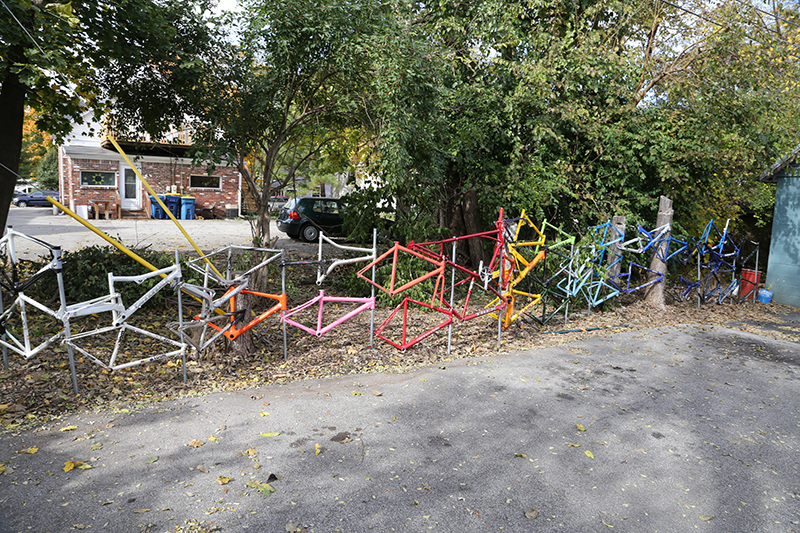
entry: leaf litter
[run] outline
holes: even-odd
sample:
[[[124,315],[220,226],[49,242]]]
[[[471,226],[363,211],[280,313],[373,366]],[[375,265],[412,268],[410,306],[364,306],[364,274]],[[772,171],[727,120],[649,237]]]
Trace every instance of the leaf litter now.
[[[290,336],[289,359],[284,361],[282,349],[282,331],[277,320],[261,323],[259,334],[267,341],[259,346],[259,352],[248,355],[230,355],[219,348],[201,356],[191,355],[187,364],[188,384],[182,382],[182,365],[179,359],[150,363],[112,372],[98,367],[84,358],[76,358],[80,393],[74,396],[65,349],[55,344],[29,360],[10,354],[9,370],[0,372],[0,426],[10,429],[26,424],[32,425],[73,412],[104,411],[130,412],[153,402],[223,391],[242,390],[268,384],[370,372],[403,372],[420,366],[437,365],[457,359],[497,353],[494,321],[474,320],[459,325],[453,336],[453,351],[447,354],[447,335],[433,335],[402,353],[377,339],[373,349],[350,353],[353,346],[370,344],[367,329],[369,317],[359,316],[337,328],[337,334],[318,338],[295,332]],[[694,302],[669,303],[666,312],[649,308],[641,302],[623,300],[614,310],[590,314],[579,313],[570,317],[569,333],[549,334],[563,329],[563,324],[554,322],[544,327],[519,322],[503,334],[505,346],[515,350],[549,347],[618,331],[686,324],[724,325],[785,340],[798,340],[794,330],[778,327],[784,324],[780,317],[794,309],[780,304],[707,304],[698,309]],[[156,312],[133,317],[132,325],[159,332],[159,325],[173,319],[170,309],[161,316]],[[439,318],[436,314],[413,308],[413,319],[424,326],[433,326]],[[89,330],[104,318],[90,316],[82,320],[80,327]],[[292,297],[298,304],[312,296],[312,282],[304,295],[300,289]],[[143,342],[136,347],[144,356],[156,347]],[[775,324],[773,328],[757,328],[752,324]],[[65,426],[62,431],[75,431],[78,426]],[[381,396],[380,391],[369,391],[375,396]]]

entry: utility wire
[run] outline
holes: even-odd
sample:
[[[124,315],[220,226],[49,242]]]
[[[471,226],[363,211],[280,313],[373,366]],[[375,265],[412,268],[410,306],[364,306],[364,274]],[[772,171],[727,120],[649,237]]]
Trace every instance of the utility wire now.
[[[659,0],[662,2],[708,22],[717,26],[723,29],[727,29],[728,27],[710,18],[673,3],[668,0]],[[753,37],[748,35],[751,40],[763,46],[769,46],[769,45]],[[800,60],[800,56],[787,52],[787,55],[796,59]],[[780,42],[791,45],[793,44],[779,38]]]
[[[24,180],[27,179],[23,177],[16,172],[11,169],[5,165],[1,162],[0,161],[0,166],[1,166],[7,170],[9,172],[15,175],[20,179]]]
[[[671,2],[667,0],[660,0],[664,3],[674,7],[687,13],[702,19],[708,22],[716,25],[722,28],[726,28],[722,24],[715,21],[703,15],[697,13],[678,5]]]
[[[24,32],[30,39],[43,56],[47,55],[40,45],[27,29],[21,22],[5,2],[4,0],[0,0],[0,3],[2,3],[6,10],[10,13],[12,17]],[[51,70],[56,73],[62,80],[65,84],[65,88],[70,89],[70,83],[67,77],[58,70],[54,68]]]
[[[16,16],[7,5],[4,0],[0,0],[3,4],[3,5],[20,27],[31,40],[38,49],[44,56],[45,53],[38,43]]]
[[[775,14],[761,9],[755,6],[748,4],[742,0],[736,0],[743,5],[747,5],[754,8],[758,12],[774,18],[775,19],[800,28],[800,24],[791,21],[779,16]]]

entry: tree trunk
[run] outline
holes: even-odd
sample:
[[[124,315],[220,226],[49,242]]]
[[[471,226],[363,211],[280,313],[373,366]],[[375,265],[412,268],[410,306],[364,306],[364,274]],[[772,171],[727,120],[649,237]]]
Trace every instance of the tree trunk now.
[[[17,181],[22,145],[24,113],[26,90],[25,86],[21,83],[17,74],[12,72],[8,66],[2,76],[3,80],[0,98],[0,145],[0,237],[4,233],[9,209]],[[8,65],[16,63],[15,58],[23,58],[22,48],[12,47],[9,54]]]
[[[268,199],[264,202],[260,197],[257,203],[257,219],[255,227],[255,234],[253,240],[254,245],[264,247],[271,247],[271,230],[270,223],[271,219],[269,209],[269,203]]]
[[[255,352],[255,346],[252,339],[251,331],[248,330],[235,339],[230,341],[229,345],[232,355],[248,358]],[[236,322],[236,327],[240,328],[247,324],[252,319],[251,304],[251,298],[249,294],[240,293],[235,298],[235,311],[243,311],[241,319]]]
[[[668,249],[668,241],[664,241],[654,249],[650,265],[650,269],[656,273],[648,272],[648,281],[651,281],[660,275],[665,276],[667,268],[666,263],[658,256],[665,256]],[[665,281],[647,286],[645,296],[645,304],[658,309],[666,310],[664,294]],[[669,238],[671,234],[671,229],[673,218],[672,200],[662,195],[659,202],[659,209],[656,223],[656,227],[660,227],[666,224],[669,224],[669,229],[665,234],[663,238]]]
[[[457,236],[462,236],[467,234],[463,215],[462,207],[460,203],[451,206],[450,219],[448,223],[448,227],[452,235]]]
[[[471,188],[464,192],[464,196],[462,202],[462,209],[465,227],[467,234],[476,234],[482,232],[479,216],[478,205],[478,196],[475,190]],[[481,239],[472,238],[468,240],[470,259],[473,267],[477,268],[481,261],[486,261],[484,250]]]
[[[621,273],[621,261],[611,264],[615,260],[618,253],[619,242],[615,242],[609,246],[609,252],[608,263],[612,265],[608,268],[608,274],[610,278],[616,278]],[[624,238],[626,227],[626,216],[612,216],[612,224],[620,233]]]

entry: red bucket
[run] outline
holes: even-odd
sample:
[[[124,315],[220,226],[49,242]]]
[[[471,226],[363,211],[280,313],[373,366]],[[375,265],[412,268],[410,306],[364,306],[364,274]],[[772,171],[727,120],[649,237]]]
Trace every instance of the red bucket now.
[[[740,296],[745,297],[755,302],[761,275],[761,272],[759,272],[747,269],[743,269],[742,272],[739,292]]]

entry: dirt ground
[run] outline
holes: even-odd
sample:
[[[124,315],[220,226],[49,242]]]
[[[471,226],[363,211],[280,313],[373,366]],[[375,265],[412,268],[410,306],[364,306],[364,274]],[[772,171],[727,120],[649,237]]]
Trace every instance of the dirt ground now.
[[[28,360],[9,353],[9,367],[0,371],[0,422],[4,428],[17,428],[76,411],[108,409],[130,409],[154,401],[314,378],[374,372],[401,372],[424,365],[441,364],[460,358],[528,350],[559,345],[594,336],[607,336],[615,332],[681,324],[725,325],[747,331],[752,330],[781,339],[796,341],[798,331],[784,325],[782,317],[797,310],[783,305],[752,302],[697,305],[695,301],[669,303],[665,311],[648,308],[638,298],[618,303],[608,310],[588,313],[585,307],[571,310],[566,326],[562,315],[554,317],[544,327],[532,319],[518,320],[501,333],[499,347],[497,320],[488,316],[454,324],[448,352],[449,327],[444,327],[403,352],[379,338],[369,339],[370,313],[365,311],[318,339],[294,327],[287,327],[287,356],[284,360],[283,331],[277,318],[266,319],[255,331],[254,350],[246,355],[233,355],[234,351],[221,344],[201,355],[190,352],[187,357],[187,383],[182,382],[182,359],[175,357],[111,372],[78,355],[77,369],[80,394],[73,392],[65,347],[55,346]],[[410,305],[407,317],[409,339],[439,325],[446,316]],[[159,348],[145,337],[123,346],[121,356],[142,357]],[[145,327],[161,328],[172,319],[165,310],[164,317],[151,312],[133,322]],[[383,332],[385,336],[399,343],[402,337],[400,313]],[[95,339],[87,349],[109,356],[113,339]],[[344,305],[325,305],[326,318],[340,316],[349,309]],[[392,308],[379,307],[374,318],[376,327],[388,316]],[[87,330],[93,328],[98,317],[90,317],[77,327]],[[300,291],[293,298],[300,298],[300,292],[314,296],[315,286]]]

